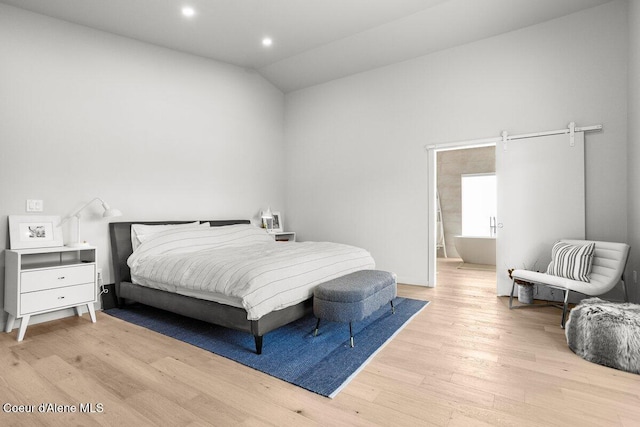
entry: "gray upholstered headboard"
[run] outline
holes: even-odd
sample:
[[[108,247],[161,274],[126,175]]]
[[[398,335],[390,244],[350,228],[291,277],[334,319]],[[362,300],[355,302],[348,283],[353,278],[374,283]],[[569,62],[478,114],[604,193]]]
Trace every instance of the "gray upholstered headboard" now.
[[[168,224],[179,224],[193,222],[195,221],[155,221],[151,222],[139,221],[132,222],[114,222],[109,224],[109,228],[112,260],[113,264],[116,295],[119,293],[119,287],[121,282],[131,282],[131,277],[130,270],[127,264],[127,260],[133,251],[131,239],[131,224],[157,225]],[[249,224],[250,220],[212,220],[199,222],[209,222],[213,227],[237,224]]]

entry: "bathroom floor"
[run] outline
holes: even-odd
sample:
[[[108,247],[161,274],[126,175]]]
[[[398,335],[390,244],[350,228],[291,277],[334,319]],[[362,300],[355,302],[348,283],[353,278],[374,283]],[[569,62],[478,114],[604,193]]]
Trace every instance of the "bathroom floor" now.
[[[495,266],[488,266],[480,265],[476,268],[472,265],[466,264],[467,268],[457,268],[462,264],[462,259],[458,258],[437,258],[437,286],[472,289],[492,292],[495,296],[496,288],[496,277]]]

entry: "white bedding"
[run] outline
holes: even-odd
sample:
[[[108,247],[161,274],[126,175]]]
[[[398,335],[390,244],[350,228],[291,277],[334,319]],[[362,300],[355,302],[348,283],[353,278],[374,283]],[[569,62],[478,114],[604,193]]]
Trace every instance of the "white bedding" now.
[[[176,229],[158,233],[144,240],[128,260],[133,282],[140,285],[224,303],[244,308],[248,312],[248,320],[256,320],[270,312],[294,305],[311,297],[314,287],[323,282],[355,271],[375,268],[374,260],[366,250],[352,246],[325,242],[276,242],[262,229],[244,224],[220,227]]]

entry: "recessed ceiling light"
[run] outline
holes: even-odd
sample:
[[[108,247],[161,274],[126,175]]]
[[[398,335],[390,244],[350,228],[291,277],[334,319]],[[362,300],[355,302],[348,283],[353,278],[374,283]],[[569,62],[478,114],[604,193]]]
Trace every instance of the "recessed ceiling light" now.
[[[272,45],[273,43],[272,39],[268,37],[266,37],[262,39],[262,45],[266,47],[268,47]]]
[[[188,17],[192,17],[195,15],[195,11],[192,7],[188,6],[184,6],[181,10],[183,16]]]

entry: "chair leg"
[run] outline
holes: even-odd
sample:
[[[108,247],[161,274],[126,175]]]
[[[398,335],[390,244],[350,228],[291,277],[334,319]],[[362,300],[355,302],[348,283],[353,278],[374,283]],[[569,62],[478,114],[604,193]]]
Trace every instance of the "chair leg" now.
[[[624,293],[625,302],[629,302],[628,294],[626,284],[624,280],[624,275],[621,280]]]
[[[316,327],[314,333],[314,337],[317,336],[319,328],[320,322],[321,319],[319,317],[317,320]]]
[[[514,292],[515,284],[515,277],[512,282],[512,287],[509,300],[509,307],[511,310],[513,306],[512,305]]]
[[[354,340],[352,330],[352,322],[349,322],[350,336],[350,345],[352,349],[354,346]]]
[[[570,291],[568,289],[564,290],[565,294],[564,295],[564,299],[562,315],[561,324],[561,328],[564,329],[565,327],[565,322],[567,309],[568,303],[568,298]]]
[[[392,314],[395,314],[395,308],[393,302],[393,300],[390,301],[391,309]]]

